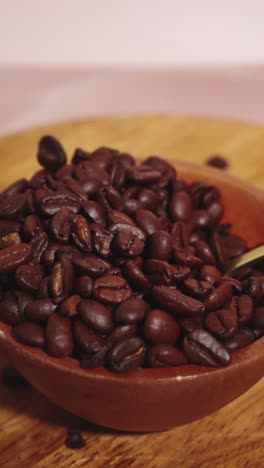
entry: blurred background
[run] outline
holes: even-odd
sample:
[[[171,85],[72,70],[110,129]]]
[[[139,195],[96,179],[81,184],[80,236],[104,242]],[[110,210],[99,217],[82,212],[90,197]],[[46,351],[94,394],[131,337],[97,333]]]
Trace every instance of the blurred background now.
[[[156,113],[172,113],[238,119],[264,123],[264,0],[149,0],[0,0],[1,11],[0,22],[0,133],[5,133],[48,122],[111,114]]]

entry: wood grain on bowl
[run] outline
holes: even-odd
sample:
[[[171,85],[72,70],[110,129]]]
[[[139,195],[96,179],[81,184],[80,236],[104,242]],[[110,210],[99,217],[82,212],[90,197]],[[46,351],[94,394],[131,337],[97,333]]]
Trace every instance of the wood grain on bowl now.
[[[249,466],[261,466],[262,458],[260,443],[263,420],[261,412],[261,397],[262,381],[253,389],[224,409],[195,423],[163,433],[133,436],[126,434],[119,434],[87,425],[87,447],[79,456],[64,449],[64,431],[57,425],[69,418],[32,390],[23,390],[22,400],[15,397],[11,398],[4,389],[0,389],[2,397],[2,432],[0,442],[1,463],[5,466],[30,466],[52,466],[55,462],[59,466],[72,466],[76,462],[80,466],[135,466],[165,467],[176,466],[240,466],[247,462]],[[69,124],[35,130],[0,140],[0,183],[2,187],[22,175],[29,175],[37,168],[33,162],[38,138],[45,133],[52,133],[60,138],[71,153],[76,144],[87,149],[102,145],[110,145],[142,157],[155,153],[173,160],[180,159],[203,163],[211,153],[221,153],[231,162],[230,172],[262,185],[264,180],[263,156],[264,140],[264,128],[245,124],[181,118],[144,117],[138,118],[94,120],[90,122]],[[257,228],[252,239],[252,225],[258,225],[259,209],[253,207],[246,194],[243,199],[237,196],[232,209],[226,216],[237,217],[242,220],[237,226],[254,246],[264,232]],[[259,361],[262,355],[263,341],[259,340],[252,348],[244,351],[256,363],[250,368],[252,373],[244,373],[235,380],[229,379],[225,381],[225,395],[235,396],[237,386],[243,385],[245,389],[261,377]],[[219,392],[212,390],[212,397],[208,396],[209,412],[213,409],[214,399],[219,398]],[[164,392],[156,386],[156,392],[160,402],[164,399]],[[207,168],[200,168],[199,178],[208,177]],[[186,395],[185,406],[192,407],[191,395]],[[244,213],[250,213],[254,218],[250,226]],[[218,172],[212,169],[213,179],[224,177]],[[112,394],[112,411],[119,408]],[[231,197],[225,181],[224,197]],[[261,193],[253,190],[261,205]],[[135,416],[131,415],[130,424],[135,426]],[[177,407],[179,395],[172,395]],[[45,419],[45,412],[55,415]],[[209,378],[214,372],[208,371]],[[237,181],[237,191],[241,182]],[[198,403],[200,397],[197,386]],[[174,415],[176,409],[171,405]]]

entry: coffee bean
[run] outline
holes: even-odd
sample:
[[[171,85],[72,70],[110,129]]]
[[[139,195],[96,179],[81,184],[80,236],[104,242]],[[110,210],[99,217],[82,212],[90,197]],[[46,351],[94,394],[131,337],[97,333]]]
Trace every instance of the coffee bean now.
[[[9,273],[13,272],[21,265],[27,263],[31,253],[31,249],[30,245],[24,243],[20,243],[0,250],[0,273]]]
[[[129,338],[136,335],[137,329],[137,323],[131,323],[133,324],[122,325],[116,326],[109,334],[106,339],[105,343],[107,347],[107,348],[111,348],[114,344],[123,340],[127,338]]]
[[[139,209],[135,214],[135,219],[137,224],[144,232],[148,237],[161,229],[161,224],[160,220],[155,214],[148,210]]]
[[[203,303],[191,297],[185,295],[175,288],[164,286],[154,286],[153,291],[153,295],[158,304],[165,309],[178,315],[183,315],[192,316],[198,314],[202,314],[205,310]]]
[[[32,292],[37,291],[43,279],[44,275],[44,269],[42,265],[22,265],[17,268],[15,275],[15,279],[17,284],[23,289],[27,291]]]
[[[217,265],[222,271],[224,271],[226,267],[228,258],[228,251],[221,236],[218,232],[214,231],[212,235],[210,240],[212,249],[216,259]]]
[[[82,207],[83,211],[89,222],[92,222],[100,224],[104,226],[105,226],[105,211],[101,205],[97,202],[90,200],[86,201],[82,201]]]
[[[199,241],[195,243],[196,254],[203,260],[203,262],[207,264],[208,265],[215,265],[216,263],[215,258],[213,254],[212,250],[208,244],[208,243],[202,240],[199,240]]]
[[[118,253],[124,256],[129,257],[134,257],[142,254],[143,251],[145,246],[144,241],[140,240],[138,236],[133,234],[132,229],[129,233],[129,231],[121,231],[116,234],[114,241],[115,248]]]
[[[111,275],[107,275],[96,279],[94,283],[94,287],[93,289],[95,298],[107,304],[118,304],[127,299],[131,296],[131,290],[128,284],[125,279],[117,276]]]
[[[254,304],[258,305],[261,300],[263,299],[264,293],[264,276],[261,276],[257,277],[249,277],[243,284],[243,291],[251,297],[254,303]],[[0,252],[0,259],[1,257],[1,250]]]
[[[234,336],[237,331],[238,327],[238,321],[236,315],[230,310],[220,309],[216,311],[209,313],[205,319],[205,323],[208,330],[219,338],[224,340]]]
[[[103,333],[108,333],[112,330],[113,326],[113,321],[112,314],[111,310],[101,303],[95,300],[89,299],[84,299],[79,303],[78,308],[78,312],[84,321],[92,328],[96,331]]]
[[[117,161],[115,162],[114,162],[110,170],[110,178],[111,184],[114,188],[119,189],[120,189],[125,185],[126,179],[126,170],[124,166],[121,162]]]
[[[227,168],[228,166],[228,162],[223,156],[219,155],[213,155],[215,156],[211,156],[206,162],[206,164],[213,167],[217,169],[221,169],[222,170]]]
[[[149,189],[141,189],[138,195],[139,202],[140,201],[145,209],[153,211],[158,207],[160,200],[159,194]]]
[[[3,218],[8,219],[12,219],[16,220],[25,210],[26,206],[26,198],[24,194],[18,193],[14,193],[14,194],[7,196],[6,196],[1,200],[0,201],[0,217]]]
[[[141,366],[144,360],[145,354],[145,345],[143,340],[138,337],[131,337],[123,340],[115,344],[111,349],[108,356],[109,364],[111,369],[117,372],[126,372],[130,370],[135,369]]]
[[[173,265],[160,260],[149,259],[144,262],[143,267],[144,272],[146,273],[153,284],[163,284],[170,285],[176,283],[180,280],[182,280],[189,276],[190,270],[188,267],[179,265]]]
[[[173,221],[177,221],[188,222],[191,216],[192,212],[192,203],[190,198],[188,194],[184,191],[179,191],[175,192],[171,200],[170,205],[170,214]]]
[[[142,271],[139,267],[136,262],[130,260],[125,263],[124,267],[124,271],[127,278],[132,285],[137,289],[145,291],[149,290],[151,287],[151,283],[148,278]]]
[[[180,263],[178,264],[183,265],[196,269],[201,267],[203,263],[203,261],[198,257],[189,252],[189,248],[184,250],[180,249],[173,249],[173,256],[175,263]]]
[[[180,365],[184,365],[188,363],[188,360],[184,353],[175,347],[171,345],[167,344],[158,344],[149,349],[147,356],[147,361],[148,367],[158,368],[163,367],[172,367]]]
[[[98,227],[99,228],[93,229],[93,235],[92,233],[93,239],[94,249],[97,254],[105,258],[108,258],[112,253],[111,248],[114,235],[111,231],[104,229],[102,229]]]
[[[68,317],[73,317],[71,316],[77,315],[78,311],[78,306],[81,300],[81,297],[78,295],[73,295],[64,300],[62,304],[60,306],[60,310],[61,314]]]
[[[66,163],[66,155],[64,150],[62,146],[58,140],[51,136],[43,136],[39,142],[37,157],[39,162],[43,167],[49,171],[55,171],[57,170]]]
[[[94,255],[90,255],[83,258],[81,258],[73,259],[73,263],[78,271],[82,273],[87,274],[92,278],[94,279],[104,275],[108,272],[110,268],[110,264],[104,260]]]
[[[25,322],[17,324],[14,328],[13,330],[14,336],[16,340],[26,345],[34,347],[43,347],[45,342],[44,332],[43,328],[39,325],[38,325],[33,322],[26,322],[25,320]]]
[[[43,321],[47,320],[52,313],[56,310],[56,305],[49,299],[38,299],[28,303],[25,309],[25,313],[26,317],[30,320],[37,321]]]
[[[170,234],[165,231],[160,230],[151,235],[148,239],[147,250],[147,256],[150,258],[159,260],[168,261],[170,257],[172,249],[172,240]]]
[[[225,283],[230,283],[232,288],[232,293],[234,294],[243,292],[242,291],[242,286],[240,281],[235,278],[229,277],[225,278],[222,278],[219,284],[218,285]]]
[[[77,197],[73,193],[65,191],[60,191],[52,193],[46,192],[41,195],[40,206],[41,213],[45,216],[54,216],[57,212],[63,208],[67,208],[73,213],[78,213],[80,209],[80,203]]]
[[[207,296],[204,303],[205,306],[207,311],[213,311],[219,309],[227,303],[231,296],[232,288],[230,284],[228,283],[223,283],[223,284],[212,290]]]
[[[84,352],[93,354],[98,352],[102,349],[104,342],[102,337],[94,331],[87,326],[84,322],[80,320],[75,320],[73,328],[74,337],[78,345],[81,349]]]
[[[205,281],[200,281],[196,279],[192,278],[187,278],[184,282],[184,288],[188,294],[198,298],[203,298],[212,290],[212,286],[209,282]]]
[[[154,169],[150,166],[146,164],[141,164],[143,165],[131,167],[128,171],[128,177],[131,181],[136,183],[137,184],[143,184],[145,185],[155,183],[160,177],[160,171]]]
[[[116,308],[114,316],[115,321],[119,323],[125,324],[132,324],[144,320],[150,311],[150,307],[147,302],[141,299],[135,297],[131,297],[124,301]]]
[[[228,252],[228,256],[231,258],[234,258],[243,254],[247,249],[247,245],[244,239],[243,239],[239,236],[233,235],[229,235],[224,238],[225,249],[226,248]]]
[[[3,384],[7,387],[11,389],[21,389],[27,387],[29,384],[25,378],[13,367],[12,367],[8,365],[3,368],[2,374],[2,378]]]
[[[203,330],[195,330],[184,338],[184,350],[186,354],[192,363],[207,366],[219,367],[220,366],[225,366],[229,364],[231,360],[231,357],[226,347],[217,340],[209,333]]]
[[[49,229],[52,236],[56,241],[63,243],[67,243],[69,240],[71,232],[71,210],[69,210],[66,206],[65,208],[61,208],[52,218]]]
[[[46,329],[46,339],[47,351],[51,356],[64,358],[72,354],[74,347],[71,322],[68,318],[62,317],[56,313],[53,313],[48,319]]]
[[[177,318],[178,322],[179,323],[183,333],[186,334],[188,334],[195,330],[200,329],[203,327],[203,323],[202,318],[201,316],[197,316],[193,317],[179,317]]]
[[[251,320],[253,313],[254,306],[251,297],[246,295],[242,295],[238,298],[237,311],[238,317],[238,321],[240,325],[244,325],[248,323]]]
[[[92,279],[88,276],[84,276],[86,275],[82,276],[81,276],[76,280],[74,288],[74,292],[79,295],[83,298],[90,298],[92,294],[93,283]]]
[[[153,309],[147,316],[144,323],[144,336],[149,343],[154,344],[175,344],[179,337],[180,332],[179,327],[177,322],[171,315],[164,311],[159,309]]]
[[[88,253],[92,251],[93,246],[92,245],[92,239],[90,230],[89,225],[85,218],[81,215],[77,215],[72,218],[72,236],[73,240],[79,249],[83,251]]]
[[[0,218],[0,237],[2,237],[10,233],[15,232],[19,232],[21,228],[21,224],[19,222],[8,220],[1,220]]]
[[[184,249],[188,247],[189,246],[190,236],[189,230],[188,225],[182,222],[177,222],[173,224],[171,232],[172,232],[173,247],[176,249]]]
[[[22,318],[19,309],[18,304],[14,297],[12,298],[7,298],[4,300],[0,302],[0,321],[9,325],[14,326],[21,322]]]
[[[29,258],[29,262],[31,265],[35,265],[41,262],[42,258],[42,257],[48,246],[48,237],[46,233],[44,232],[40,232],[40,233],[34,236],[30,242],[30,244],[31,250]]]
[[[56,304],[60,303],[70,295],[72,291],[74,274],[72,265],[70,261],[66,257],[62,257],[61,261],[54,264],[51,276],[50,282],[50,286],[53,299]]]
[[[72,157],[72,164],[74,164],[78,165],[80,163],[89,159],[89,153],[80,148],[76,148]]]
[[[225,346],[227,347],[229,351],[234,351],[249,345],[250,344],[255,341],[256,337],[255,336],[254,331],[248,328],[242,328],[238,330],[238,331],[235,335],[225,342]]]
[[[199,275],[200,279],[208,282],[209,283],[214,284],[219,281],[221,280],[222,276],[220,271],[215,267],[211,265],[203,265],[200,270]]]
[[[64,185],[66,188],[66,190],[71,192],[75,195],[76,195],[79,200],[82,201],[82,200],[86,201],[87,199],[87,195],[85,191],[81,185],[77,180],[70,178],[66,178],[64,181]]]
[[[80,449],[84,447],[85,447],[86,443],[80,432],[76,431],[68,432],[65,442],[66,447],[72,449]]]
[[[23,229],[25,237],[30,240],[38,234],[42,232],[43,232],[43,224],[41,220],[38,215],[32,214],[26,217],[24,222]]]

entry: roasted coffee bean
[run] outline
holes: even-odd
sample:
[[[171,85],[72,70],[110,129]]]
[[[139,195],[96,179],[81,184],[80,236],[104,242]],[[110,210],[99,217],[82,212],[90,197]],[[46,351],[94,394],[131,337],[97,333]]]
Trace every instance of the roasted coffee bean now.
[[[155,211],[160,201],[160,198],[158,193],[152,190],[148,189],[143,189],[139,191],[138,198],[144,207],[144,208],[148,210]]]
[[[110,186],[105,186],[98,190],[97,195],[97,199],[98,201],[103,207],[106,211],[110,209],[120,210],[120,212],[123,208],[123,201],[121,196],[117,190],[114,187]]]
[[[233,294],[240,293],[242,292],[242,286],[240,281],[235,278],[229,277],[225,278],[222,278],[219,284],[216,285],[218,285],[222,284],[227,282],[227,283],[231,284]]]
[[[72,449],[81,449],[81,448],[85,447],[86,443],[84,439],[79,431],[70,431],[67,435],[65,442],[66,447]]]
[[[80,250],[81,250],[88,253],[92,251],[93,246],[92,245],[92,238],[88,222],[86,220],[83,216],[79,215],[77,215],[72,217],[72,237],[74,242]]]
[[[220,234],[218,232],[214,231],[212,234],[210,241],[211,242],[211,246],[215,256],[217,264],[222,271],[226,268],[228,257],[228,251],[226,247],[225,246],[224,241]]]
[[[173,224],[171,232],[172,233],[173,247],[177,249],[184,249],[188,247],[189,246],[190,236],[189,229],[188,225],[182,222],[177,222]]]
[[[126,199],[124,202],[124,211],[127,215],[132,216],[136,216],[134,215],[138,212],[137,211],[144,208],[144,206],[142,202],[136,199],[132,199],[132,198],[130,199]]]
[[[211,156],[206,162],[206,164],[213,167],[217,169],[226,169],[228,166],[228,162],[223,156],[219,155],[213,155],[215,156]]]
[[[26,322],[26,321],[16,325],[13,330],[14,336],[16,340],[26,345],[34,347],[43,347],[45,342],[44,332],[43,328],[39,325],[34,323],[35,322]]]
[[[180,330],[177,321],[170,314],[165,311],[158,309],[153,309],[147,316],[144,322],[144,336],[149,343],[154,344],[175,344],[179,338]]]
[[[29,186],[28,182],[25,178],[21,178],[7,187],[2,193],[2,197],[6,197],[10,196],[14,194],[23,193],[27,190]]]
[[[256,304],[257,305],[264,296],[264,276],[259,276],[261,277],[251,277],[246,280],[243,283],[243,291],[251,297],[255,305]],[[0,251],[0,255],[1,257],[1,253]]]
[[[49,229],[52,236],[56,241],[63,243],[68,243],[69,241],[70,236],[72,227],[71,221],[71,217],[72,213],[71,210],[66,207],[61,209],[52,217],[52,219],[50,223]]]
[[[168,261],[171,255],[172,249],[172,239],[170,235],[170,234],[165,231],[160,230],[149,236],[147,246],[147,254],[148,258],[156,259],[166,261]]]
[[[9,325],[14,326],[21,322],[22,318],[19,309],[18,304],[14,297],[9,297],[11,298],[7,298],[0,302],[0,321]]]
[[[52,313],[56,310],[56,306],[51,299],[38,299],[28,303],[25,309],[25,313],[26,317],[30,320],[43,321],[47,320]]]
[[[90,298],[92,294],[93,283],[92,279],[88,276],[85,275],[83,276],[78,277],[75,283],[74,292],[79,295],[83,298]]]
[[[208,282],[209,283],[214,284],[221,280],[222,276],[220,271],[215,267],[211,265],[203,265],[201,269],[200,270],[199,275],[200,279]]]
[[[210,223],[212,226],[217,224],[220,220],[222,217],[224,213],[224,209],[223,205],[219,202],[214,202],[208,206],[208,213],[210,217],[211,222]]]
[[[81,297],[78,295],[73,295],[64,300],[63,302],[60,306],[60,313],[65,316],[70,317],[77,315],[78,311],[78,306],[81,300]]]
[[[80,201],[85,200],[86,202],[87,198],[87,195],[85,191],[81,185],[77,180],[70,178],[66,178],[64,181],[64,186],[67,188],[65,189],[71,192],[78,197]]]
[[[264,306],[262,307],[257,307],[254,312],[253,315],[252,320],[252,324],[254,328],[264,329]],[[1,317],[1,312],[0,315]],[[1,308],[1,304],[0,306]]]
[[[191,216],[192,212],[192,204],[191,199],[188,194],[184,191],[176,191],[173,196],[171,200],[169,210],[170,208],[170,215],[173,221],[177,221],[188,222]]]
[[[51,356],[64,358],[72,354],[74,347],[71,322],[68,318],[62,317],[56,313],[53,313],[48,319],[46,329],[46,339],[47,351]]]
[[[89,368],[89,369],[101,367],[106,366],[106,358],[108,350],[108,349],[107,345],[103,346],[101,350],[96,353],[92,354],[87,353],[83,353],[80,358],[80,367],[85,369]]]
[[[19,222],[8,220],[0,220],[0,237],[2,237],[10,233],[17,232],[19,232],[21,228],[21,224]]]
[[[135,219],[137,224],[147,236],[149,236],[153,234],[157,231],[161,230],[161,224],[160,220],[155,214],[148,210],[138,209],[135,214]]]
[[[113,163],[111,168],[110,171],[110,178],[111,184],[114,188],[119,189],[120,189],[125,185],[126,179],[126,170],[123,164],[117,160],[117,161]]]
[[[207,208],[211,206],[213,203],[220,202],[221,200],[221,194],[218,188],[217,188],[213,186],[208,186],[207,189],[206,187],[202,196],[202,202],[203,206],[207,207]]]
[[[115,249],[118,254],[127,257],[135,257],[141,255],[143,252],[145,245],[144,241],[140,240],[138,236],[134,234],[133,233],[132,229],[129,231],[121,231],[119,232],[115,235],[114,244]]]
[[[73,213],[78,213],[80,209],[80,203],[77,197],[73,193],[65,191],[54,192],[52,193],[47,192],[41,196],[40,207],[41,212],[45,216],[54,216],[57,212],[63,208],[67,208]]]
[[[93,354],[98,352],[102,349],[104,342],[103,338],[98,334],[87,326],[84,322],[78,319],[74,323],[73,329],[74,337],[78,345],[83,352]]]
[[[42,258],[43,255],[48,246],[48,237],[46,233],[44,232],[40,232],[40,233],[33,237],[31,241],[30,242],[31,252],[29,258],[29,262],[31,265],[35,265],[41,262]]]
[[[21,265],[26,263],[29,259],[31,252],[31,246],[24,243],[20,243],[0,250],[0,273],[9,273],[13,272]]]
[[[84,299],[79,303],[78,308],[78,312],[84,321],[92,328],[96,331],[103,333],[108,333],[113,329],[113,324],[112,311],[100,302],[90,299]]]
[[[239,236],[233,235],[229,235],[224,238],[224,245],[228,252],[228,256],[231,258],[234,258],[243,254],[247,249],[247,245],[244,239],[243,239]]]
[[[237,331],[238,327],[238,321],[236,315],[230,310],[220,309],[216,311],[209,313],[205,319],[205,324],[207,328],[211,333],[219,338],[224,340],[229,338],[235,335]]]
[[[248,328],[242,328],[238,330],[238,331],[235,335],[225,342],[225,346],[227,347],[229,351],[234,351],[244,347],[254,342],[256,338],[253,330],[252,330]]]
[[[144,320],[147,316],[150,311],[150,305],[145,301],[136,297],[131,297],[124,301],[117,307],[115,311],[114,318],[116,322],[121,323],[125,325],[128,324],[132,324]]]
[[[31,214],[35,213],[36,209],[35,202],[35,198],[34,193],[32,189],[27,189],[25,193],[26,201],[26,206],[25,211],[27,214]]]
[[[123,152],[122,151],[119,155],[118,160],[126,169],[128,169],[134,166],[135,166],[136,163],[134,158],[131,154]]]
[[[50,283],[50,287],[52,296],[55,303],[58,304],[71,295],[73,284],[74,273],[72,265],[70,261],[66,257],[62,257],[61,261],[54,264],[51,276]]]
[[[182,351],[173,346],[169,344],[158,344],[149,349],[146,359],[148,367],[158,368],[163,367],[172,367],[181,365],[185,365],[188,363],[188,359]]]
[[[21,243],[21,238],[18,232],[15,232],[7,234],[6,235],[0,238],[0,244],[3,245],[3,248],[11,246],[17,244]]]
[[[190,269],[188,267],[179,265],[173,265],[160,260],[149,259],[144,262],[143,267],[144,272],[147,274],[150,280],[154,284],[163,284],[170,285],[176,283],[180,280],[187,278],[190,273]]]
[[[115,344],[111,349],[108,356],[109,364],[111,369],[117,372],[125,372],[137,368],[141,366],[144,360],[145,354],[145,346],[144,342],[141,338],[137,337],[130,337],[132,338],[127,338]]]
[[[237,298],[236,305],[237,315],[239,326],[247,324],[251,319],[253,314],[253,311],[254,307],[252,299],[247,295],[241,295],[241,296]]]
[[[201,316],[197,316],[193,317],[178,317],[177,320],[180,326],[182,331],[184,334],[188,334],[195,330],[200,329],[203,327],[202,318]]]
[[[24,194],[18,193],[14,193],[14,194],[7,196],[3,197],[3,198],[0,202],[0,218],[10,219],[14,219],[17,220],[21,214],[25,211],[26,205],[26,198]]]
[[[212,286],[209,282],[195,279],[196,278],[187,278],[184,282],[184,288],[188,294],[198,298],[203,298],[212,290]]]
[[[78,148],[76,148],[72,157],[72,164],[76,164],[77,165],[80,163],[89,159],[90,153],[87,152],[82,149]]]
[[[136,183],[137,184],[143,184],[145,185],[154,183],[158,181],[160,177],[161,174],[159,170],[155,170],[150,166],[146,164],[141,164],[143,165],[131,167],[128,171],[128,177],[131,181]]]
[[[125,263],[124,268],[124,272],[127,278],[132,285],[137,289],[145,291],[149,290],[151,287],[151,283],[148,278],[142,271],[138,265],[135,261],[130,260]]]
[[[2,374],[2,378],[3,384],[7,387],[11,389],[21,389],[27,387],[29,384],[27,380],[13,367],[12,368],[9,364],[3,368]]]
[[[105,226],[105,211],[101,205],[97,202],[90,200],[86,201],[83,201],[81,206],[83,211],[89,222],[101,224],[101,225]]]
[[[136,335],[137,329],[137,323],[134,323],[130,324],[117,326],[110,332],[105,341],[105,346],[106,344],[107,348],[111,348],[114,344],[123,340],[127,338],[129,338]]]
[[[17,268],[15,275],[15,279],[17,284],[23,289],[27,291],[32,292],[37,291],[43,279],[44,275],[44,269],[42,265],[22,265]]]
[[[94,151],[90,154],[90,158],[94,160],[99,166],[108,169],[112,163],[116,158],[118,155],[118,151],[114,149],[106,147],[99,147]]]
[[[135,222],[127,215],[121,211],[116,210],[112,210],[107,213],[107,218],[109,225],[122,224],[135,226]]]
[[[209,265],[215,265],[216,263],[212,250],[208,244],[208,243],[202,240],[199,240],[199,241],[195,243],[196,254],[203,260],[203,262]]]
[[[231,360],[231,357],[226,347],[217,340],[209,333],[204,330],[195,330],[184,338],[184,350],[186,354],[192,363],[207,366],[219,367],[220,366],[225,366],[229,364]]]
[[[125,279],[117,276],[111,275],[107,275],[96,279],[94,283],[93,291],[95,298],[107,304],[118,304],[127,299],[131,296],[132,292],[128,284]]]
[[[66,164],[66,155],[64,150],[62,146],[58,140],[51,136],[43,136],[39,142],[37,157],[39,162],[46,170],[51,171],[56,171],[62,166]]]
[[[56,179],[60,181],[64,181],[69,178],[72,178],[73,176],[73,166],[74,165],[71,164],[63,166],[56,171]]]
[[[114,236],[114,234],[110,231],[106,229],[97,228],[99,229],[93,229],[93,235],[92,233],[94,248],[95,252],[99,255],[105,258],[107,258],[112,255],[111,254],[111,247]]]
[[[40,285],[36,295],[37,299],[49,299],[51,295],[50,280],[50,276],[46,276],[42,281]]]
[[[30,240],[38,234],[42,232],[43,232],[43,224],[39,216],[35,215],[36,214],[31,214],[25,218],[23,229],[25,237]]]
[[[6,299],[10,297],[15,298],[16,301],[18,305],[19,312],[22,317],[24,316],[25,309],[27,305],[33,301],[33,300],[32,296],[28,293],[24,291],[16,290],[15,290],[10,293],[7,293],[5,297],[6,297]]]
[[[192,217],[190,221],[191,228],[194,229],[198,229],[203,228],[201,229],[209,228],[212,224],[212,219],[208,210],[202,209],[198,210],[195,210],[192,215]]]
[[[73,259],[73,263],[77,269],[77,270],[83,274],[87,274],[92,278],[94,279],[104,275],[108,272],[110,268],[110,264],[104,260],[94,255],[90,255],[83,258],[81,258]]]
[[[230,298],[231,296],[232,288],[230,284],[228,283],[223,283],[223,284],[212,290],[207,296],[204,303],[205,307],[207,311],[213,311],[219,309],[225,305]]]
[[[191,297],[185,295],[175,288],[164,286],[154,286],[153,290],[153,294],[154,298],[159,305],[165,309],[177,315],[192,316],[197,314],[201,314],[205,311],[205,307],[203,303]]]
[[[194,269],[200,268],[203,264],[203,261],[198,257],[189,252],[190,247],[189,248],[189,249],[181,250],[182,249],[173,249],[173,257],[175,262],[185,266],[190,267]]]

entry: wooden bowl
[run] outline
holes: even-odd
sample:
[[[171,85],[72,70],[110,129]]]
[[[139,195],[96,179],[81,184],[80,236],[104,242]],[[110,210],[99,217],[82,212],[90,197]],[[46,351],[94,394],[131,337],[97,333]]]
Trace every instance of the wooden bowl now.
[[[104,369],[81,370],[77,361],[70,358],[58,359],[48,356],[41,350],[30,348],[16,342],[12,337],[9,326],[0,323],[0,347],[11,362],[27,380],[50,400],[70,412],[98,424],[120,430],[133,431],[158,431],[191,422],[219,409],[246,391],[262,377],[264,365],[264,337],[247,347],[233,353],[231,366],[222,368],[212,368],[192,365],[161,369],[140,369],[121,375],[112,373]],[[235,233],[245,236],[250,248],[264,241],[264,225],[260,214],[263,210],[264,200],[264,193],[250,184],[218,170],[189,163],[174,162],[180,176],[188,180],[202,180],[216,185],[221,189],[225,206],[225,219],[233,223]]]

